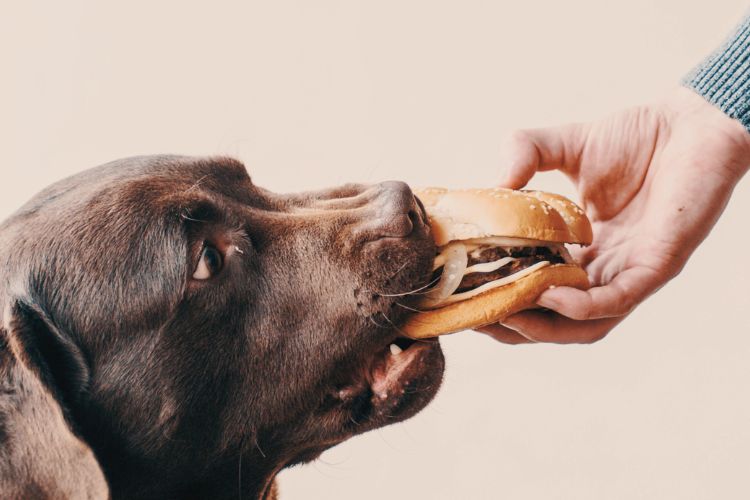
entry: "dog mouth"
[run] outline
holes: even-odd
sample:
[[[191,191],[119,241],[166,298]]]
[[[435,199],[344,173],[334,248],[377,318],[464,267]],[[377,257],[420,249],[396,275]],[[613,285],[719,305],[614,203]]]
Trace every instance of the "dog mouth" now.
[[[374,262],[386,262],[398,268],[381,273],[388,277],[381,283],[369,287],[384,291],[369,296],[360,290],[356,290],[358,313],[369,318],[366,344],[354,348],[356,355],[335,367],[333,399],[328,398],[324,406],[338,415],[337,421],[343,424],[346,435],[357,434],[405,420],[419,412],[434,398],[441,384],[445,363],[438,339],[411,339],[400,333],[399,327],[414,299],[403,290],[419,290],[430,278],[435,251],[431,236],[426,232],[421,232],[409,238],[390,241],[381,240],[377,249],[371,256]]]
[[[369,369],[370,388],[372,392],[372,398],[377,401],[387,401],[389,397],[398,397],[404,395],[418,373],[430,367],[425,366],[425,356],[437,343],[436,339],[428,341],[418,341],[404,337],[399,337],[373,356]]]
[[[444,358],[437,339],[415,340],[404,337],[396,337],[358,363],[353,371],[354,377],[335,391],[338,409],[348,433],[356,434],[401,421],[411,417],[422,409],[433,399],[441,384],[444,367]]]

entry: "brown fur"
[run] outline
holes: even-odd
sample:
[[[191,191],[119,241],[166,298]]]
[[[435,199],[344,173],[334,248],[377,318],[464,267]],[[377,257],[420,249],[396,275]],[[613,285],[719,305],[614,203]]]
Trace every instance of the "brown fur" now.
[[[278,195],[252,185],[243,165],[231,159],[160,156],[121,160],[74,176],[44,190],[0,226],[0,375],[0,497],[5,498],[107,498],[181,498],[275,498],[274,477],[282,468],[314,459],[326,449],[354,435],[410,417],[426,405],[438,389],[444,364],[438,343],[425,346],[400,380],[404,395],[375,399],[368,383],[371,360],[398,337],[404,309],[396,305],[396,295],[426,283],[435,251],[422,209],[404,184],[352,185],[310,193]],[[209,281],[191,279],[205,242],[229,250],[222,271]]]

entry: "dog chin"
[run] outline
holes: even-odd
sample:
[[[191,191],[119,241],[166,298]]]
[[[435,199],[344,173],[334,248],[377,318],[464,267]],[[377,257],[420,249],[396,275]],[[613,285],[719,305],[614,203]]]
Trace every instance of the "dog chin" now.
[[[373,356],[368,371],[373,414],[370,419],[381,425],[403,420],[412,416],[425,407],[436,395],[441,383],[444,366],[444,358],[437,339],[423,340],[415,340],[400,336],[384,350],[379,351]]]
[[[422,410],[436,395],[441,384],[444,367],[444,358],[438,340],[434,339],[417,341],[403,337],[396,337],[364,358],[352,372],[352,379],[336,386],[331,395],[335,402],[334,407],[329,409],[335,417],[336,427],[347,438],[370,430],[406,420]]]

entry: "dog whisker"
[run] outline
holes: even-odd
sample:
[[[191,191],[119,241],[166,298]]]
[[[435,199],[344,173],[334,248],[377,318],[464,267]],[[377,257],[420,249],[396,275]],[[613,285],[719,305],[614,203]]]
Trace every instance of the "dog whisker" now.
[[[203,181],[209,176],[205,175],[200,178],[192,185],[187,189],[186,188],[185,193],[191,192],[194,189],[198,188]]]
[[[383,316],[386,321],[399,333],[403,336],[407,338],[412,338],[402,330],[384,313],[382,313]],[[427,343],[433,341],[430,339],[412,339],[413,341]]]
[[[395,451],[401,451],[390,442],[385,436],[382,431],[382,428],[377,428],[377,433],[381,440],[390,448]]]
[[[180,215],[182,219],[191,221],[196,222],[204,223],[207,221],[193,218],[187,210],[184,211],[184,212],[180,214]]]
[[[347,460],[346,458],[341,460],[342,461],[335,462],[331,462],[319,457],[319,458],[314,461],[320,463],[332,468],[336,468],[342,466]]]
[[[389,278],[391,279],[397,276],[400,272],[404,270],[409,263],[410,262],[404,262],[400,268],[392,274]]]
[[[241,500],[242,496],[242,449],[243,449],[242,445],[240,445],[240,449],[238,463],[238,498]]]
[[[409,291],[397,293],[386,293],[375,290],[369,289],[368,290],[379,295],[383,297],[396,297],[412,295],[419,295],[423,293],[428,293],[422,291],[436,283],[441,277],[436,277],[426,284],[418,288]]]
[[[321,463],[325,465],[329,465],[326,462],[320,459],[318,459],[312,462],[311,463],[312,467],[314,467],[317,472],[323,476],[329,479],[340,479],[335,476],[323,471],[317,464]]]
[[[408,306],[405,305],[399,302],[395,302],[395,303],[397,306],[410,311],[418,313],[424,312],[424,311]]]
[[[385,325],[380,324],[374,320],[373,315],[368,315],[367,318],[377,327],[381,329],[385,329],[389,328]],[[379,313],[382,314],[385,318],[385,314],[383,313]]]
[[[265,453],[264,452],[261,448],[257,440],[257,437],[254,438],[254,443],[255,447],[260,453],[263,458],[267,458]]]
[[[385,320],[398,332],[402,335],[406,337],[409,337],[387,316],[388,315],[384,313],[382,314]]]
[[[426,387],[410,390],[405,390],[404,393],[407,394],[417,394],[426,392],[431,391],[432,387],[431,385]]]

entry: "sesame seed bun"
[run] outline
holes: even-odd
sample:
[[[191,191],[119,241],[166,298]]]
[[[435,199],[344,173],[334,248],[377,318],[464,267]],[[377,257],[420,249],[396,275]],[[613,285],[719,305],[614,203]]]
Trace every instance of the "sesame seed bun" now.
[[[591,225],[583,210],[563,196],[537,191],[516,191],[502,188],[449,190],[442,188],[425,188],[414,192],[424,205],[436,245],[440,247],[452,241],[494,237],[514,238],[524,246],[545,246],[549,244],[573,243],[584,245],[591,244],[593,237]],[[551,286],[570,286],[584,289],[590,286],[586,272],[577,265],[569,263],[549,265],[535,270],[513,282],[493,288],[470,298],[410,315],[401,327],[402,332],[413,338],[426,338],[478,327],[497,322],[514,313],[534,307],[539,296]]]
[[[590,287],[586,272],[578,266],[566,264],[558,264],[544,267],[510,284],[493,289],[467,300],[454,303],[438,309],[425,311],[409,316],[404,324],[400,326],[400,331],[411,338],[417,339],[433,337],[479,327],[496,322],[523,310],[536,307],[536,301],[543,292],[552,286],[570,286],[583,289]]]
[[[559,243],[573,243],[588,245],[592,240],[592,231],[590,223],[583,210],[563,196],[537,191],[517,191],[503,188],[449,190],[442,188],[427,188],[422,190],[416,189],[415,194],[425,205],[436,245],[442,246],[451,241],[494,236],[513,237]]]
[[[572,239],[565,242],[586,245],[591,244],[593,237],[592,228],[590,223],[583,210],[577,205],[562,195],[547,192],[523,190],[526,195],[538,199],[559,213],[568,226]]]

